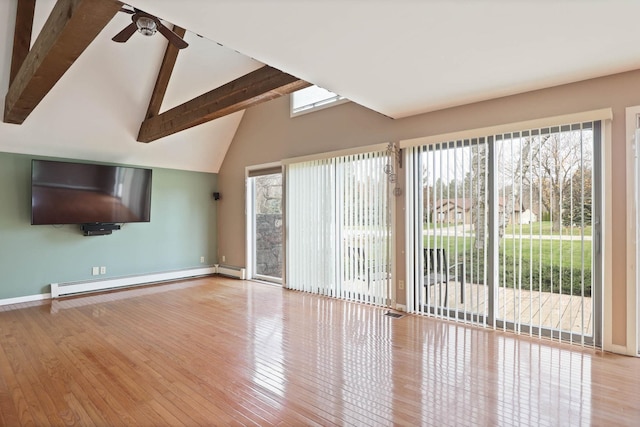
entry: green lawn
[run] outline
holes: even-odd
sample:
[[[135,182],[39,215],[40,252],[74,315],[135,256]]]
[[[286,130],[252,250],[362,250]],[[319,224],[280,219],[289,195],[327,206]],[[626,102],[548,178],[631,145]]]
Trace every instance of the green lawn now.
[[[591,273],[592,241],[543,240],[525,238],[521,239],[503,238],[500,243],[499,252],[499,279],[500,286],[529,288],[532,283],[534,291],[541,287],[543,291],[558,292],[558,284],[562,283],[562,294],[581,294],[583,282],[585,295],[590,296],[591,290]],[[466,279],[475,283],[483,283],[482,275],[484,258],[482,251],[474,249],[474,237],[457,238],[444,236],[438,237],[431,236],[424,239],[425,247],[446,248],[450,264],[464,262]]]
[[[534,266],[538,265],[542,268],[554,265],[569,269],[573,262],[573,268],[582,268],[583,259],[585,269],[591,269],[592,241],[575,241],[540,239],[531,239],[524,237],[522,239],[504,238],[500,240],[499,255],[502,259],[511,258],[531,260]],[[451,258],[455,260],[457,252],[457,259],[462,259],[463,253],[473,250],[474,237],[457,238],[444,236],[438,237],[431,236],[424,239],[424,247],[444,247]]]
[[[532,224],[514,225],[510,225],[505,228],[505,234],[521,235],[526,236],[532,235],[534,237],[541,234],[544,235],[567,235],[582,236],[582,229],[579,227],[562,227],[562,231],[552,231],[552,221],[540,221]],[[586,226],[584,229],[584,236],[592,236],[592,226]]]
[[[562,227],[561,232],[552,230],[552,221],[541,221],[530,224],[522,224],[508,225],[505,229],[505,234],[528,236],[549,235],[578,236],[582,236],[582,229],[579,227]],[[438,230],[456,226],[461,227],[462,223],[455,224],[433,223],[423,223],[423,230]],[[584,236],[592,236],[592,226],[586,226],[584,229]],[[467,229],[472,226],[466,225]]]

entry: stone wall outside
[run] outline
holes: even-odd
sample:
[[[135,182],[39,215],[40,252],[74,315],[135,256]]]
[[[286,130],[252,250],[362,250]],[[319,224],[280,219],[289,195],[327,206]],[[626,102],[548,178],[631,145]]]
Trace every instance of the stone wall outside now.
[[[280,278],[282,277],[283,243],[282,214],[256,214],[256,274],[265,275]]]

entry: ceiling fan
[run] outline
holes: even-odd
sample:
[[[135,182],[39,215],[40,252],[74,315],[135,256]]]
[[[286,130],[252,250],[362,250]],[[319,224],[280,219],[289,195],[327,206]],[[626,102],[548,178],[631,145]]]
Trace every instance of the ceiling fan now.
[[[137,31],[146,36],[153,36],[158,30],[172,44],[179,49],[184,49],[189,45],[183,39],[174,32],[168,28],[156,17],[138,9],[134,8],[131,10],[123,7],[119,11],[131,14],[132,23],[126,27],[112,38],[113,41],[123,43],[127,41]]]

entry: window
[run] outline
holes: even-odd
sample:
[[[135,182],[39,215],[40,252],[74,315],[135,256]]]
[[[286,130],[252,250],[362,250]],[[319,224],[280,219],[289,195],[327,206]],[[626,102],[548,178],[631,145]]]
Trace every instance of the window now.
[[[336,105],[349,101],[347,99],[341,96],[327,90],[314,85],[297,91],[291,94],[291,117],[292,117]]]

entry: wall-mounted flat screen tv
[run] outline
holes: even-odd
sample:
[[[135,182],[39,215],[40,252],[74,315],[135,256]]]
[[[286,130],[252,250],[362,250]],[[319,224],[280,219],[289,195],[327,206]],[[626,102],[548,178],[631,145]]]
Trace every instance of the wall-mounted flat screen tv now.
[[[148,169],[118,166],[39,160],[32,160],[32,221],[32,225],[73,224],[105,224],[143,222],[150,222],[152,170]]]

